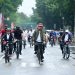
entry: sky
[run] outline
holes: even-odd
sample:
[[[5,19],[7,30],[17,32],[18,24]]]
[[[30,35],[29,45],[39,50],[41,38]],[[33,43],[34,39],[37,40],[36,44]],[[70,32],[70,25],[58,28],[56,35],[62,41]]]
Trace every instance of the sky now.
[[[22,6],[19,6],[18,12],[22,12],[28,16],[32,15],[33,11],[32,12],[32,7],[36,8],[35,7],[35,3],[36,4],[35,0],[23,0]]]

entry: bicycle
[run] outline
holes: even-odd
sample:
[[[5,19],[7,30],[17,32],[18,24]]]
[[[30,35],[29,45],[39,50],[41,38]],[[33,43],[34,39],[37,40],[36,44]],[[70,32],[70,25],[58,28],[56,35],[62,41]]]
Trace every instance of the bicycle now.
[[[5,48],[5,63],[9,63],[10,61],[9,50],[9,42],[7,40]]]
[[[42,61],[41,56],[42,58],[41,51],[43,54],[43,49],[42,51],[43,48],[42,43],[37,43],[38,47],[37,53],[37,57],[39,62],[40,65],[41,63],[41,59]]]
[[[30,43],[30,49],[32,45],[32,37],[30,35],[29,45]]]
[[[52,47],[53,47],[53,43],[54,41],[52,37],[50,42],[51,46]]]
[[[23,40],[23,46],[25,50],[26,44],[26,40]]]
[[[16,58],[19,59],[20,49],[20,41],[18,39],[16,42]]]
[[[63,48],[63,58],[65,59],[69,59],[70,55],[70,53],[69,42],[66,42]]]

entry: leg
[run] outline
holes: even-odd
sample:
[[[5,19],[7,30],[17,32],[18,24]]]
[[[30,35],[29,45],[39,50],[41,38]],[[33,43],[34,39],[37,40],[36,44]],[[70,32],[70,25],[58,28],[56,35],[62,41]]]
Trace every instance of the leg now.
[[[19,45],[20,49],[19,47],[20,51],[20,54],[23,54],[21,53],[22,49],[22,41],[21,39],[19,43],[20,47]]]
[[[37,52],[38,46],[36,45],[34,45],[34,49],[35,53],[33,54],[37,54]]]

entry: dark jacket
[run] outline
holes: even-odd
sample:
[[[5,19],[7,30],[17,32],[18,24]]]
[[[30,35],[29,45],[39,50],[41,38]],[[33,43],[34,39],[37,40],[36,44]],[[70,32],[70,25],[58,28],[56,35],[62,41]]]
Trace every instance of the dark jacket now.
[[[7,35],[6,33],[3,37],[3,40],[6,41],[12,42],[13,41],[13,37],[11,33],[10,32],[9,39],[7,39]]]
[[[22,33],[23,33],[21,29],[16,29],[14,32],[14,38],[17,39],[22,40]]]
[[[65,37],[65,33],[62,37],[62,41],[64,42]],[[73,39],[71,37],[70,34],[67,34],[69,35],[68,41]]]
[[[39,34],[39,31],[37,30],[35,30],[33,36],[33,40],[35,43]],[[43,31],[40,31],[41,39],[42,42],[45,41],[45,36]]]

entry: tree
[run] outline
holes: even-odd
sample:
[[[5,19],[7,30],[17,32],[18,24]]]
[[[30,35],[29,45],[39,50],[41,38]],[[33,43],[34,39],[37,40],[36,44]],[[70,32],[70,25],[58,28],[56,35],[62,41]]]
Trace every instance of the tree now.
[[[53,25],[56,24],[57,28],[57,29],[62,28],[63,28],[63,21],[62,17],[64,17],[64,26],[71,26],[72,28],[72,32],[74,28],[74,20],[75,8],[74,10],[75,4],[75,0],[36,0],[36,9],[40,17],[41,17],[47,28],[49,28],[53,29]]]
[[[22,2],[22,0],[0,0],[0,12],[3,13],[3,14],[5,17],[10,16],[11,13],[16,12],[18,7]]]
[[[16,19],[15,23],[19,25],[24,24],[29,21],[29,19],[25,14],[21,13],[16,13]]]

